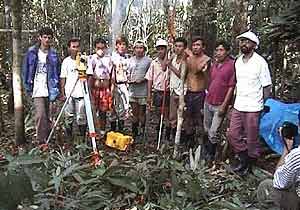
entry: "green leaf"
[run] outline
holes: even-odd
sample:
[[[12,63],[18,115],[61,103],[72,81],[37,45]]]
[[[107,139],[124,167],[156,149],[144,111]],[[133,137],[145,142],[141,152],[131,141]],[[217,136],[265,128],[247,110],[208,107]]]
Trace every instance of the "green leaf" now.
[[[141,192],[140,191],[137,186],[136,180],[130,177],[124,176],[110,176],[105,178],[113,185],[118,186],[133,192],[137,193]]]

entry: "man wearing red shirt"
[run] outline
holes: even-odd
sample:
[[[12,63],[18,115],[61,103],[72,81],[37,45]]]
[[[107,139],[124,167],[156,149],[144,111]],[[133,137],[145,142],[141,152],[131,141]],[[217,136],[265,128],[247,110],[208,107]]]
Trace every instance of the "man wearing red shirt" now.
[[[229,56],[230,52],[230,45],[224,41],[219,41],[216,46],[215,53],[215,61],[211,67],[209,76],[208,91],[205,101],[204,106],[204,129],[208,138],[206,146],[207,157],[205,158],[210,162],[214,160],[216,150],[216,146],[218,142],[217,132],[223,120],[232,97],[235,85],[234,60]]]

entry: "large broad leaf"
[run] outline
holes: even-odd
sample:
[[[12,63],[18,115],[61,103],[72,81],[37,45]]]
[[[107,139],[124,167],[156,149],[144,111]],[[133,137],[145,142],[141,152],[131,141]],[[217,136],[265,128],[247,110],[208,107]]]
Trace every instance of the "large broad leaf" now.
[[[106,177],[106,178],[111,184],[116,186],[121,187],[128,190],[136,193],[140,193],[140,191],[138,187],[137,181],[138,180],[127,176],[109,176],[111,177]]]

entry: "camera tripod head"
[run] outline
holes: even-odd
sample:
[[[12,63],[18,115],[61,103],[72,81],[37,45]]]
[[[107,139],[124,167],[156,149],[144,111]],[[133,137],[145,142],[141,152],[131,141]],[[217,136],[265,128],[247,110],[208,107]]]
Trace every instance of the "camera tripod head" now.
[[[86,75],[87,65],[87,61],[88,57],[87,57],[86,53],[84,53],[78,52],[76,56],[76,61],[77,71],[79,72],[79,76],[82,77]]]

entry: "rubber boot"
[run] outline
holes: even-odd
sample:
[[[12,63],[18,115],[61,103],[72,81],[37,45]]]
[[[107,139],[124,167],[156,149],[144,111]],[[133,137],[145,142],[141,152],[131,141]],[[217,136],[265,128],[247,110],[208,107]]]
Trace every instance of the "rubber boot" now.
[[[166,127],[165,135],[165,139],[166,141],[170,141],[171,131],[171,127],[167,126],[169,127]]]
[[[136,139],[138,135],[138,131],[139,123],[137,122],[133,123],[132,124],[132,134],[134,139]]]
[[[67,138],[71,138],[72,136],[73,129],[72,124],[67,124],[65,127],[65,134]]]
[[[244,152],[240,152],[239,155],[240,162],[239,163],[236,167],[232,167],[232,170],[238,174],[240,176],[244,176],[248,174],[250,172],[251,168],[250,160],[251,160],[248,155],[247,151],[242,151]]]
[[[195,145],[195,134],[194,133],[192,134],[187,134],[186,136],[186,140],[185,144],[187,148],[193,148]]]
[[[86,135],[86,127],[88,126],[84,125],[80,125],[78,126],[80,135],[81,136],[85,137]]]
[[[111,124],[111,131],[116,131],[117,124],[116,121],[112,121]]]
[[[206,160],[207,165],[209,168],[213,166],[213,161],[215,160],[216,150],[217,144],[215,143],[211,143],[211,141],[208,141],[207,144],[207,153],[205,158]]]
[[[124,120],[119,120],[118,123],[118,129],[121,133],[124,129]]]

